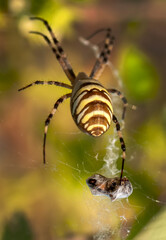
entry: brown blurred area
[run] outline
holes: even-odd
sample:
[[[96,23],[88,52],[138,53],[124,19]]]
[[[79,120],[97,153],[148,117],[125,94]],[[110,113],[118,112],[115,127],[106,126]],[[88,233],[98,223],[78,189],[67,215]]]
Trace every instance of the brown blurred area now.
[[[155,225],[161,226],[164,218],[160,218],[160,213],[165,211],[166,194],[165,189],[166,174],[165,147],[166,126],[165,81],[166,70],[165,66],[166,58],[165,44],[166,40],[166,1],[136,1],[85,0],[47,1],[3,0],[0,4],[0,149],[0,239],[5,240],[12,239],[68,239],[73,240],[94,239],[147,239],[144,228],[155,221],[154,227],[148,228],[151,235],[150,239],[155,239]],[[119,89],[125,94],[130,104],[137,105],[137,111],[128,110],[123,133],[127,148],[127,159],[125,165],[125,173],[132,183],[135,190],[129,200],[124,200],[111,204],[110,199],[92,196],[85,184],[86,178],[96,172],[100,172],[104,163],[103,160],[107,151],[109,136],[113,132],[114,125],[101,139],[94,139],[80,132],[75,125],[70,112],[70,104],[68,100],[60,107],[50,125],[46,142],[47,166],[42,165],[42,150],[44,127],[44,123],[56,100],[61,96],[71,91],[59,87],[47,86],[36,86],[21,92],[17,89],[37,80],[69,82],[56,59],[47,45],[40,37],[27,33],[34,30],[48,34],[42,23],[30,21],[29,16],[39,16],[47,19],[61,43],[76,74],[81,71],[89,74],[95,62],[94,52],[88,47],[81,44],[78,39],[81,36],[86,38],[92,33],[101,28],[111,27],[116,40],[110,59],[122,78],[123,87]],[[108,66],[100,80],[106,87],[119,88],[119,86]],[[105,34],[101,34],[92,39],[92,43],[101,45]],[[114,109],[120,119],[121,113],[121,103],[116,104],[116,99]],[[163,226],[160,233],[165,240],[166,232]],[[121,167],[121,154],[119,150],[118,169]],[[162,239],[159,234],[157,239]]]

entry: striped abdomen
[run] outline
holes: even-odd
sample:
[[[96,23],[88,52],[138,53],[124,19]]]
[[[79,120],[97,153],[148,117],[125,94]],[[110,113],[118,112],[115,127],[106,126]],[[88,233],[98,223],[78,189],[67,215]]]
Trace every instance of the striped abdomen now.
[[[71,110],[74,120],[79,128],[83,131],[91,135],[96,137],[101,135],[108,130],[109,127],[112,119],[112,111],[113,113],[112,106],[110,96],[106,89],[97,81],[92,79],[92,80],[87,79],[89,80],[83,80],[74,87],[71,99]]]

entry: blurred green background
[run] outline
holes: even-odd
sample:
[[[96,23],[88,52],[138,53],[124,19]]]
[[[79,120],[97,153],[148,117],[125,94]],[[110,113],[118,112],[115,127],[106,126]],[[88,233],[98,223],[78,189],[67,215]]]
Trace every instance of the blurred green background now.
[[[94,239],[166,239],[165,221],[166,217],[166,192],[165,188],[166,174],[165,140],[166,136],[166,99],[165,95],[166,83],[164,78],[166,74],[165,64],[166,60],[165,44],[166,40],[166,17],[165,12],[166,2],[161,0],[142,1],[78,0],[28,0],[0,0],[0,7],[0,125],[0,239],[4,240],[35,239],[41,240],[60,239],[70,239],[75,240]],[[122,80],[123,88],[119,85],[108,66],[100,80],[107,88],[117,88],[122,91],[130,103],[137,105],[137,111],[128,109],[123,133],[127,148],[127,159],[125,165],[125,174],[133,184],[134,191],[127,201],[126,199],[112,203],[107,198],[92,196],[85,183],[86,178],[96,172],[100,173],[103,167],[109,140],[114,128],[113,123],[109,132],[97,139],[91,138],[78,130],[72,119],[68,100],[60,106],[48,129],[46,152],[48,165],[42,166],[42,145],[44,129],[44,122],[55,102],[60,96],[70,91],[59,87],[51,86],[36,86],[21,92],[16,91],[25,85],[37,80],[51,80],[69,83],[59,64],[42,38],[29,34],[30,29],[47,33],[42,23],[28,20],[30,16],[39,16],[47,19],[64,48],[76,74],[81,71],[89,74],[95,61],[94,53],[91,49],[81,44],[78,39],[80,36],[87,37],[97,29],[105,27],[111,27],[116,38],[115,45],[111,57],[111,61],[118,70]],[[120,120],[121,114],[121,102],[115,99],[114,110]],[[102,34],[93,39],[93,44],[98,44],[101,40]],[[119,148],[118,170],[121,168],[121,152]]]

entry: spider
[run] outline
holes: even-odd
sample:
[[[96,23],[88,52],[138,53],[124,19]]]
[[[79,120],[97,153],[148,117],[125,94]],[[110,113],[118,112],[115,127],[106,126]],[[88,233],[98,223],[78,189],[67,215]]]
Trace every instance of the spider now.
[[[89,37],[89,39],[101,31],[105,31],[106,35],[103,48],[93,67],[93,68],[89,76],[83,72],[79,72],[76,76],[69,62],[63,49],[54,34],[50,26],[47,21],[39,17],[31,17],[30,20],[38,20],[44,23],[50,35],[51,41],[47,36],[40,32],[34,31],[29,32],[35,34],[42,36],[49,46],[57,59],[70,82],[71,85],[60,82],[54,81],[36,81],[18,90],[21,91],[32,86],[37,85],[54,85],[66,88],[71,89],[71,93],[66,94],[61,97],[56,101],[52,110],[48,116],[45,122],[44,134],[43,147],[43,162],[45,165],[46,161],[45,150],[47,133],[50,122],[57,110],[60,104],[66,99],[70,98],[70,107],[72,116],[76,124],[80,130],[94,137],[99,137],[109,129],[112,120],[115,124],[116,128],[119,138],[121,146],[122,152],[122,165],[121,169],[120,182],[121,182],[123,174],[124,164],[126,153],[126,149],[125,145],[120,128],[118,120],[114,114],[111,99],[110,93],[116,94],[120,97],[124,105],[123,109],[122,118],[124,120],[126,108],[128,104],[126,99],[121,92],[115,89],[106,89],[98,80],[104,69],[108,61],[113,47],[114,39],[111,33],[111,29],[110,28],[98,30],[93,34]]]

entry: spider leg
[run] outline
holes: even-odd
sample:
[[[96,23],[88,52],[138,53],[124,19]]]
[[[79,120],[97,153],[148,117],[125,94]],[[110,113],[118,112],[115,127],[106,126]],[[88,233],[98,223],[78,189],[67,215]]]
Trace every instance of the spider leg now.
[[[72,86],[69,85],[61,82],[53,81],[40,81],[38,80],[26,86],[19,89],[17,90],[20,91],[21,91],[32,86],[37,85],[54,85],[70,89],[72,89]]]
[[[49,32],[57,50],[55,51],[54,51],[52,47],[52,49],[54,53],[56,56],[57,58],[56,52],[57,51],[59,56],[61,57],[58,59],[64,71],[71,82],[72,83],[73,83],[76,77],[74,72],[70,64],[67,59],[66,55],[63,49],[59,43],[52,30],[50,26],[47,21],[41,18],[37,17],[32,17],[29,19],[34,20],[38,20],[43,22]],[[49,45],[51,44],[49,43],[48,43]]]
[[[127,106],[128,106],[128,104],[127,100],[119,90],[115,89],[108,89],[106,90],[110,93],[114,93],[118,95],[122,101],[124,106],[123,105],[122,119],[123,120],[124,120]]]
[[[113,35],[111,38],[111,29],[109,28],[108,27],[107,31],[104,47],[95,63],[95,64],[90,74],[90,77],[96,79],[97,81],[104,70],[106,65],[107,64],[109,55],[110,55],[113,48],[114,39]]]
[[[134,105],[130,104],[129,105],[127,100],[124,96],[119,90],[115,89],[107,89],[107,91],[111,93],[115,93],[119,96],[122,101],[124,106],[123,105],[122,120],[124,120],[127,107],[129,107],[133,110],[135,110],[138,108]]]
[[[73,84],[75,77],[75,75],[72,75],[70,70],[66,64],[65,65],[64,60],[61,55],[53,45],[50,40],[47,36],[39,32],[35,31],[30,31],[30,33],[34,34],[41,35],[50,47],[53,52],[55,55],[66,75],[72,84]]]
[[[89,40],[99,33],[103,31],[111,31],[111,29],[109,28],[101,28],[103,29],[99,29],[93,33],[88,37],[87,36],[86,40]]]
[[[121,184],[122,176],[123,176],[124,164],[126,156],[126,149],[124,140],[122,136],[121,130],[120,129],[120,125],[115,115],[113,115],[113,122],[115,123],[117,132],[119,137],[120,142],[122,151],[123,152],[122,155],[122,165],[121,169],[120,182]]]
[[[89,47],[90,48],[91,48],[94,53],[95,57],[98,58],[100,53],[99,52],[99,46],[90,42],[89,39],[93,37],[93,36],[99,32],[100,32],[105,30],[106,32],[106,29],[102,29],[99,31],[99,30],[95,33],[93,34],[88,38],[79,37],[80,42],[84,45]],[[114,78],[117,80],[119,86],[123,85],[122,84],[122,80],[120,76],[119,77],[119,73],[118,71],[115,67],[111,62],[112,61],[107,61],[107,64],[111,70]],[[136,107],[134,106],[131,107],[134,109],[136,109]]]
[[[47,118],[45,122],[44,134],[43,147],[43,161],[44,165],[46,163],[45,152],[46,139],[48,128],[49,123],[50,125],[50,121],[54,115],[57,110],[58,107],[60,103],[61,103],[68,98],[71,97],[71,93],[67,94],[66,94],[58,99],[54,105],[54,107],[51,112]]]

